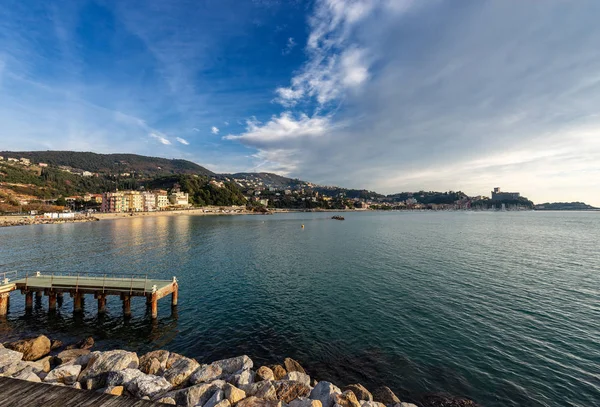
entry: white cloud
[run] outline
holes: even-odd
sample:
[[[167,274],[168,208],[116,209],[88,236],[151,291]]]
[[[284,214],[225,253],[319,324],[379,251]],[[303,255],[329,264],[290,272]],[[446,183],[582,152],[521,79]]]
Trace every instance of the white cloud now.
[[[192,130],[196,132],[200,132],[201,131],[197,128],[193,128]]]
[[[180,143],[184,145],[188,145],[190,144],[187,140],[180,137],[177,137],[176,140]]]
[[[219,128],[215,126],[212,126],[211,129],[212,134],[216,134],[215,135],[219,133]]]
[[[225,121],[224,124],[225,126],[229,126],[229,122],[227,121]]]
[[[149,133],[149,136],[157,140],[161,143],[165,145],[170,145],[171,143],[167,138],[162,135],[155,133]]]
[[[289,37],[287,41],[286,46],[282,51],[283,56],[284,55],[287,55],[291,53],[295,46],[297,45],[293,37]]]

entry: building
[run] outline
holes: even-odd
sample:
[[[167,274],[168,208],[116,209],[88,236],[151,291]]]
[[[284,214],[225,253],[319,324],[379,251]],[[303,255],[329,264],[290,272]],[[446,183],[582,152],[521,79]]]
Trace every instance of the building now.
[[[262,206],[267,207],[268,205],[269,200],[267,199],[261,199],[258,201]]]
[[[156,211],[157,207],[157,194],[156,194],[152,192],[142,192],[143,207],[143,211],[149,212]]]
[[[189,204],[189,197],[188,193],[178,191],[176,192],[172,192],[169,196],[169,201],[171,205],[178,206],[188,206]]]
[[[92,172],[88,171],[84,171],[80,174],[84,177],[90,177],[94,175]]]
[[[143,211],[143,199],[142,194],[138,191],[125,191],[124,194],[127,200],[128,205],[127,211],[132,212],[139,212]]]
[[[41,167],[48,167],[48,164],[46,163],[38,163],[38,166]]]
[[[501,187],[496,187],[491,193],[491,200],[495,201],[510,200],[518,200],[520,197],[520,193],[516,192],[502,192],[500,188]]]
[[[18,162],[19,160],[15,158],[9,157],[7,159],[8,162]]]
[[[88,194],[90,193],[83,195],[83,199],[85,202],[100,203],[101,205],[103,195],[101,194]]]
[[[31,163],[30,159],[24,158],[20,158],[20,163],[26,166],[29,166]]]
[[[167,193],[168,192],[163,190],[159,190],[155,192],[156,200],[156,206],[157,210],[163,210],[167,207],[169,206],[169,198]]]
[[[0,156],[0,161],[4,160],[4,157],[2,156]]]
[[[123,192],[108,192],[103,194],[102,198],[101,211],[104,212],[126,212],[125,208],[128,207],[128,203],[125,202],[125,197]]]

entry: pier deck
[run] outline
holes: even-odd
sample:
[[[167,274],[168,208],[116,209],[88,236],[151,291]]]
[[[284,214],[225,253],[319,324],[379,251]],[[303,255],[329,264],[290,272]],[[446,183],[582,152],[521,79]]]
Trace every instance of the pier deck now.
[[[123,309],[126,316],[131,315],[130,304],[131,298],[137,296],[146,297],[146,302],[152,309],[151,314],[154,319],[158,314],[157,304],[158,300],[170,294],[172,295],[172,305],[177,305],[178,289],[177,280],[161,280],[136,277],[116,277],[108,275],[92,275],[79,273],[74,275],[56,274],[44,274],[37,272],[31,275],[27,274],[18,279],[16,274],[11,276],[6,272],[0,282],[0,316],[6,316],[10,292],[18,290],[26,296],[26,309],[31,309],[33,305],[33,293],[39,296],[44,295],[48,296],[49,307],[51,311],[56,309],[57,298],[61,298],[64,293],[68,293],[74,300],[74,312],[83,311],[83,295],[92,293],[98,301],[98,313],[105,312],[107,296],[119,296],[123,303]]]
[[[121,397],[90,391],[57,386],[41,383],[37,383],[5,377],[0,377],[0,404],[4,407],[74,407],[84,406],[105,407],[152,407],[165,406],[165,404],[152,402],[144,400],[125,397]]]

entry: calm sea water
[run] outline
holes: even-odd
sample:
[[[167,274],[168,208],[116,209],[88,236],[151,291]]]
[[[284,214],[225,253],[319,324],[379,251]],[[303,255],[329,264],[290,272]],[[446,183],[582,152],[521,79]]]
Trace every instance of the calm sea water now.
[[[133,319],[124,322],[118,299],[109,299],[109,315],[99,320],[93,298],[87,298],[85,316],[73,318],[71,300],[67,297],[56,315],[47,315],[47,299],[26,317],[22,295],[13,292],[8,320],[0,323],[0,341],[37,331],[65,339],[92,334],[99,342],[100,347],[120,346],[141,352],[162,347],[205,361],[246,353],[258,363],[273,363],[288,355],[300,361],[314,377],[344,384],[359,382],[369,387],[388,384],[401,398],[418,400],[426,392],[442,392],[469,397],[486,406],[600,406],[600,213],[507,212],[503,213],[422,213],[348,213],[344,222],[329,219],[331,214],[288,214],[272,216],[138,218],[82,224],[49,225],[0,229],[0,265],[7,270],[89,271],[176,277],[180,280],[180,303],[176,314],[171,314],[168,298],[160,302],[158,322],[149,322],[143,299],[133,300]]]

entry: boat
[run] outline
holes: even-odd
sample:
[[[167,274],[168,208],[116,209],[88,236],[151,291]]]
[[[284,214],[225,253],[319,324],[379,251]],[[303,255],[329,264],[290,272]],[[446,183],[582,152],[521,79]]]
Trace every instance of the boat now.
[[[337,216],[332,216],[332,219],[337,220],[344,220],[346,219],[342,216],[339,216],[335,215]]]

